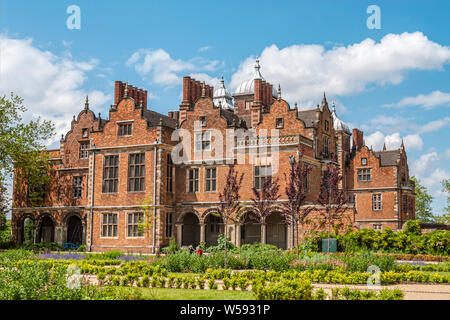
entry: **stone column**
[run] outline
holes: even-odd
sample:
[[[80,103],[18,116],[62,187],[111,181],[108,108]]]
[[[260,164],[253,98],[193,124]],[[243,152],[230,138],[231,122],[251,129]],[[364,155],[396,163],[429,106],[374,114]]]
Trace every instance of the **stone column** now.
[[[206,224],[205,223],[201,223],[200,226],[200,242],[206,242],[205,237]]]
[[[183,224],[176,224],[176,239],[179,246],[181,247],[182,243],[182,228]]]
[[[57,226],[59,227],[55,227],[55,241],[58,245],[63,246],[63,227]]]
[[[243,225],[239,224],[236,224],[235,227],[236,232],[235,230],[236,237],[235,242],[235,244],[238,248],[239,247],[241,246],[241,226]]]

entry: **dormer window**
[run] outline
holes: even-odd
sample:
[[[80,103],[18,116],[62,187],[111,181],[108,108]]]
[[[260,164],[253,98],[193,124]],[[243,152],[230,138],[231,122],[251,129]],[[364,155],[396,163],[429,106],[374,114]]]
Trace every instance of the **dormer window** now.
[[[276,128],[278,129],[282,129],[284,126],[284,122],[283,120],[285,119],[281,118],[277,118],[276,121]]]
[[[118,135],[121,136],[131,136],[132,132],[132,123],[123,123],[119,124],[119,130]]]
[[[82,138],[88,138],[89,134],[88,128],[83,128],[82,131]]]

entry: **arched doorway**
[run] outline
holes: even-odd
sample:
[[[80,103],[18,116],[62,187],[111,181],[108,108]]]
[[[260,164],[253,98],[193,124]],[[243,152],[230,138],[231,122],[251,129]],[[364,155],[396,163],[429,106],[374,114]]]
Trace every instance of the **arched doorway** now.
[[[246,214],[245,217],[244,221],[241,227],[241,244],[251,244],[257,242],[261,242],[261,227],[260,223],[257,222],[251,219],[250,220],[249,214]]]
[[[46,216],[42,218],[39,232],[39,242],[54,242],[54,236],[55,226],[53,220],[48,216]]]
[[[72,243],[78,245],[82,245],[83,241],[83,227],[82,222],[79,216],[77,215],[73,215],[68,218],[67,223],[67,237],[66,242],[68,243]]]
[[[287,224],[283,222],[282,216],[278,213],[272,213],[266,220],[267,225],[266,230],[267,235],[267,239],[266,243],[271,244],[283,249],[287,249]]]
[[[182,246],[187,246],[191,245],[195,247],[199,245],[200,241],[200,230],[199,219],[194,213],[190,212],[183,217],[182,226]]]
[[[35,233],[36,229],[34,220],[30,217],[26,217],[22,222],[19,227],[20,233],[21,233],[19,238],[20,240],[20,244],[27,245],[33,244],[35,241]]]
[[[205,240],[206,246],[216,246],[218,243],[218,239],[220,235],[224,233],[224,224],[222,219],[221,218],[211,214],[209,214],[205,220]]]

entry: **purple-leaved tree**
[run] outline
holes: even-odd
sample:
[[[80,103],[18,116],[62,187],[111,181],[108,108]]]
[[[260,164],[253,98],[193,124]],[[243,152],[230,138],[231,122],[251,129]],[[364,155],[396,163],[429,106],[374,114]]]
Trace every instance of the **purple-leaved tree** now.
[[[306,205],[307,188],[308,178],[309,172],[313,169],[303,161],[303,149],[301,148],[298,152],[298,159],[296,160],[294,156],[289,157],[290,166],[290,170],[288,178],[285,174],[286,184],[286,188],[287,202],[284,203],[282,209],[282,215],[286,223],[291,226],[296,233],[297,259],[299,256],[299,230],[301,226],[301,238],[303,239],[305,232],[305,227],[309,222],[309,215],[314,209],[314,205]]]
[[[222,192],[219,193],[219,198],[220,204],[217,210],[217,214],[221,217],[225,227],[224,233],[225,239],[225,267],[226,269],[227,257],[228,229],[228,222],[238,223],[241,214],[243,209],[240,203],[240,199],[239,190],[240,190],[244,174],[242,172],[240,176],[238,174],[234,169],[234,165],[230,165],[230,167],[227,175],[225,185]]]

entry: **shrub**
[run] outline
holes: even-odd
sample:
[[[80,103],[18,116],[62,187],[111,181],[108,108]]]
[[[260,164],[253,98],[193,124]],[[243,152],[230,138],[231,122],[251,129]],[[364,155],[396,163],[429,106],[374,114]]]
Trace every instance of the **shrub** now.
[[[252,288],[252,292],[253,292],[257,300],[312,300],[315,298],[313,294],[313,288],[310,281],[301,279],[294,280],[285,280],[282,282],[269,283],[267,286],[259,285]]]

